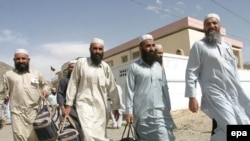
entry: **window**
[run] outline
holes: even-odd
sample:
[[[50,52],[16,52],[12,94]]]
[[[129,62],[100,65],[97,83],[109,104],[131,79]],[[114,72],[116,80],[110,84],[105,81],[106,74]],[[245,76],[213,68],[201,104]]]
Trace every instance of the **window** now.
[[[118,76],[122,77],[125,77],[126,76],[127,70],[125,68],[124,70],[120,70],[120,75]]]
[[[176,54],[179,55],[184,55],[184,51],[181,49],[177,49]]]
[[[128,61],[128,57],[126,56],[122,56],[121,59],[122,59],[122,63],[124,63]]]
[[[138,50],[137,52],[133,52],[132,54],[132,58],[135,59],[140,57],[140,52]]]

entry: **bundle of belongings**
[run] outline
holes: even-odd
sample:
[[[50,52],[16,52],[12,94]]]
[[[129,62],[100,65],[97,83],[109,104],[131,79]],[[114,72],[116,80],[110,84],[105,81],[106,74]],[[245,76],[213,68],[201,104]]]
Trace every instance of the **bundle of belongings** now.
[[[48,105],[47,99],[43,98],[43,101],[41,109],[38,113],[38,114],[33,123],[33,126],[37,136],[40,141],[55,141],[58,135],[58,127],[60,120],[60,114],[58,109],[57,106]]]

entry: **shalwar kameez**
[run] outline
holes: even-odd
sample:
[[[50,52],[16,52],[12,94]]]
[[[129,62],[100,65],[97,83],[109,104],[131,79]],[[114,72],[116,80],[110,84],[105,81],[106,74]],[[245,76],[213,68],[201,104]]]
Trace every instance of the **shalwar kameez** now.
[[[214,118],[217,122],[217,128],[215,129],[215,133],[211,138],[211,140],[216,141],[226,141],[226,126],[232,124],[250,124],[250,99],[244,91],[240,84],[240,80],[238,75],[237,66],[237,60],[233,53],[232,46],[228,43],[223,40],[215,45],[211,45],[206,42],[206,38],[205,38],[195,43],[194,44],[190,52],[189,58],[186,71],[186,86],[185,97],[196,97],[196,81],[198,80],[201,88],[202,94],[201,108],[209,117]]]
[[[107,137],[106,129],[108,121],[107,98],[108,94],[112,102],[112,109],[116,110],[119,109],[119,98],[114,77],[110,68],[107,63],[103,61],[98,65],[93,64],[90,58],[80,58],[76,63],[71,76],[68,86],[66,97],[66,105],[72,106],[74,103],[74,99],[76,104],[76,108],[81,125],[84,136],[84,141],[110,141]]]
[[[162,68],[160,64],[156,62],[151,66],[147,64],[141,59],[140,59],[133,63],[129,66],[126,81],[126,96],[125,100],[126,110],[126,114],[133,114],[134,122],[135,129],[139,136],[138,141],[173,141],[175,138],[172,131],[175,127],[175,125],[171,116],[170,111],[171,108],[166,78]]]
[[[41,90],[45,90],[48,91],[49,89],[47,83],[43,77],[38,71],[31,69],[26,73],[19,74],[15,69],[8,71],[3,75],[4,83],[4,89],[5,95],[9,97],[10,99],[10,106],[13,135],[15,141],[38,141],[38,140],[34,131],[33,126],[33,122],[38,113],[39,107],[41,100]]]

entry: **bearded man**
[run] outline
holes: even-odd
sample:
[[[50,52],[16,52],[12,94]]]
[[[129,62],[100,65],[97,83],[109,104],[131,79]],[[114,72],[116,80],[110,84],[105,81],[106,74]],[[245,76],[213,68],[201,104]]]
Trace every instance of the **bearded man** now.
[[[76,63],[70,78],[66,94],[66,106],[64,112],[66,116],[69,115],[72,106],[75,105],[77,113],[81,126],[85,141],[107,141],[111,140],[107,138],[107,133],[106,129],[109,117],[107,106],[107,97],[108,95],[112,102],[112,109],[114,109],[114,114],[116,121],[119,117],[119,113],[118,111],[120,103],[119,100],[118,92],[113,74],[108,64],[103,61],[104,43],[103,39],[95,38],[91,41],[89,50],[91,55],[90,58],[80,58]]]
[[[170,113],[171,106],[167,84],[166,78],[164,74],[161,66],[156,60],[156,56],[155,43],[153,38],[151,34],[147,34],[140,37],[139,43],[139,47],[141,54],[141,58],[136,61],[129,66],[126,79],[126,86],[125,101],[126,109],[125,114],[127,114],[126,119],[127,123],[133,123],[136,133],[137,133],[136,140],[141,141],[173,141],[175,138],[172,131],[175,127],[173,120]]]
[[[27,51],[23,49],[16,49],[14,56],[14,60],[15,68],[6,72],[3,76],[4,80],[4,90],[6,97],[9,97],[10,102],[10,106],[13,136],[15,141],[38,141],[38,140],[34,131],[32,123],[37,115],[39,109],[39,105],[41,101],[41,96],[46,97],[48,93],[49,88],[44,78],[41,73],[36,70],[29,68],[29,64],[30,60],[29,55]]]
[[[216,14],[212,13],[207,15],[204,19],[204,27],[205,37],[202,39],[194,43],[193,47],[191,49],[187,66],[186,71],[186,84],[185,97],[189,97],[189,109],[194,113],[198,111],[199,107],[198,102],[196,98],[196,82],[198,81],[200,85],[202,92],[201,108],[209,117],[213,119],[217,122],[217,126],[211,138],[212,141],[226,141],[227,133],[227,125],[250,124],[250,100],[249,98],[241,86],[238,74],[237,65],[237,60],[233,53],[232,45],[221,38],[220,29],[221,28],[220,21],[220,17]]]

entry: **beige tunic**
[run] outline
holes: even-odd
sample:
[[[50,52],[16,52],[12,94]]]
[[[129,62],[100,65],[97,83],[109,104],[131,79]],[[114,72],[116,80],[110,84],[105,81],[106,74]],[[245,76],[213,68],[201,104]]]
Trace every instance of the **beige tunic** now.
[[[84,136],[84,141],[109,141],[106,135],[106,129],[108,117],[107,102],[107,94],[108,94],[113,103],[112,109],[117,110],[119,107],[119,98],[118,93],[113,75],[110,68],[107,63],[103,62],[98,66],[94,65],[89,58],[80,58],[76,64],[72,73],[68,86],[66,97],[66,105],[73,105],[75,99],[76,103],[76,107],[79,118]]]
[[[12,127],[14,138],[15,141],[35,141],[37,140],[33,127],[32,123],[36,116],[38,111],[39,105],[41,98],[41,89],[48,91],[48,87],[46,82],[42,75],[37,71],[35,70],[30,69],[30,72],[28,73],[23,74],[19,74],[14,70],[7,71],[3,76],[4,80],[4,89],[5,95],[10,97],[10,108],[12,116]]]

